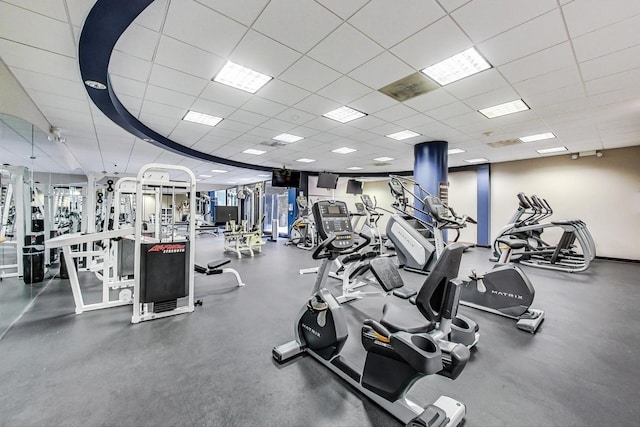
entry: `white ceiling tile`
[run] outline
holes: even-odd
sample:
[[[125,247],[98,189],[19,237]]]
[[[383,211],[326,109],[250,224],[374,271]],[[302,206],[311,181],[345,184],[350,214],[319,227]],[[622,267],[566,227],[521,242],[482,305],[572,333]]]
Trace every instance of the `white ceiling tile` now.
[[[2,2],[0,2],[0,15],[2,18],[2,25],[0,25],[0,38],[14,41],[34,47],[71,57],[76,57],[76,46],[68,24],[31,11]]]
[[[423,69],[440,61],[463,51],[472,46],[471,41],[449,16],[447,16],[412,36],[390,49],[392,53],[417,70]],[[441,41],[446,39],[446,44]]]
[[[494,66],[498,66],[540,51],[567,41],[567,36],[561,14],[557,9],[490,39],[482,43],[477,46],[478,51]],[[544,31],[539,30],[544,27]]]
[[[502,75],[495,69],[489,69],[479,73],[446,85],[446,91],[459,99],[464,99],[503,87],[509,85]]]
[[[291,105],[295,104],[310,95],[310,92],[280,80],[275,79],[271,81],[260,90],[257,96],[277,102],[282,104]]]
[[[216,127],[218,129],[223,129],[231,131],[236,132],[240,134],[247,132],[254,126],[227,119],[223,119]]]
[[[365,4],[370,0],[353,0],[346,2],[342,0],[316,0],[344,20],[351,16]]]
[[[198,141],[212,129],[210,126],[191,122],[181,121],[170,134],[168,138],[187,146],[191,146]]]
[[[212,79],[217,71],[226,63],[226,60],[214,54],[166,36],[162,36],[158,48],[156,55],[155,62],[164,66],[190,74],[205,79]]]
[[[477,110],[515,100],[519,99],[519,95],[510,87],[506,87],[466,99],[465,103],[475,110]]]
[[[79,72],[77,59],[43,50],[7,40],[0,39],[0,57],[5,64],[12,67],[38,72],[46,71],[49,75],[69,80],[79,79]]]
[[[479,43],[516,26],[523,24],[533,18],[557,7],[556,0],[518,1],[475,0],[466,4],[452,13],[453,17],[475,43]]]
[[[390,97],[377,91],[373,91],[354,101],[350,102],[351,107],[359,111],[366,112],[369,114],[373,114],[379,111],[397,104],[397,101]]]
[[[411,116],[401,119],[393,121],[395,124],[403,129],[407,129],[412,130],[413,127],[420,126],[424,126],[434,121],[432,118],[422,113],[418,113]]]
[[[244,110],[249,111],[263,115],[271,117],[275,116],[283,111],[287,108],[285,105],[278,103],[262,98],[257,97],[253,97],[241,107]]]
[[[317,92],[320,95],[341,104],[347,104],[371,92],[371,89],[346,76],[344,76],[333,82]]]
[[[315,59],[342,73],[347,73],[381,53],[384,50],[350,25],[345,23],[329,35],[311,50],[307,53],[311,58]]]
[[[176,1],[171,2],[163,30],[164,34],[204,50],[226,58],[240,40],[246,31],[246,27],[196,2]]]
[[[349,23],[387,49],[439,19],[445,15],[444,10],[433,0],[409,0],[401,2],[371,1],[349,19]]]
[[[640,44],[632,47],[606,55],[587,61],[581,63],[580,68],[583,78],[586,81],[606,76],[612,74],[637,68],[640,68]]]
[[[335,80],[340,77],[340,73],[306,56],[303,57],[282,74],[279,78],[294,85],[311,92],[315,92]]]
[[[455,97],[443,89],[438,89],[408,100],[403,103],[419,112],[422,112],[458,101]]]
[[[116,43],[114,49],[120,52],[128,54],[137,57],[146,61],[151,61],[155,52],[158,41],[160,36],[158,32],[149,29],[141,26],[134,23],[128,27]]]
[[[68,97],[35,90],[30,90],[29,95],[36,104],[40,107],[49,107],[58,108],[70,111],[74,111],[80,113],[86,113],[88,110],[88,100]]]
[[[636,88],[640,87],[640,74],[637,69],[619,73],[585,82],[585,86],[589,95],[594,95],[618,90],[628,88]]]
[[[222,104],[235,107],[239,107],[248,101],[252,96],[247,92],[225,85],[215,82],[209,82],[208,84],[200,96],[200,99],[210,100]]]
[[[87,95],[83,85],[79,80],[75,81],[68,80],[30,71],[14,68],[10,68],[13,74],[25,89],[33,89],[53,94],[80,99],[86,99]]]
[[[601,56],[636,45],[640,44],[640,31],[637,30],[640,26],[640,14],[621,22],[592,32],[579,37],[575,38],[573,43],[577,59],[581,62]]]
[[[244,36],[237,47],[233,51],[229,58],[231,61],[272,77],[277,77],[301,57],[301,54],[288,47],[250,29]]]
[[[149,83],[155,86],[159,86],[189,95],[197,96],[202,92],[209,82],[210,81],[198,77],[175,70],[157,64],[153,66],[149,79]]]
[[[388,52],[386,51],[362,65],[349,73],[349,76],[363,83],[376,90],[407,76],[414,73],[416,71]]]
[[[155,0],[138,15],[134,21],[137,24],[152,30],[155,31],[160,31],[165,18],[167,8],[168,0]]]
[[[534,77],[530,79],[519,82],[513,85],[520,95],[529,99],[534,98],[537,94],[554,92],[559,89],[565,87],[582,87],[582,82],[578,71],[576,67],[572,66]],[[585,91],[581,91],[583,95]]]
[[[278,115],[274,118],[292,123],[298,125],[303,124],[317,117],[317,115],[308,113],[304,111],[297,109],[293,108],[289,108]]]
[[[167,118],[174,119],[176,123],[183,118],[187,111],[183,108],[175,107],[167,105],[168,104],[159,103],[148,100],[145,99],[142,106],[141,113],[141,117],[149,115],[156,115],[161,116]]]
[[[119,94],[118,99],[128,112],[132,114],[135,117],[137,117],[140,111],[142,105],[143,99],[131,96]]]
[[[570,43],[561,43],[563,44],[557,45],[507,64],[498,67],[498,70],[506,77],[509,82],[513,83],[521,81],[556,70],[575,65],[575,61]]]
[[[562,8],[569,32],[572,37],[577,37],[587,33],[601,28],[624,20],[634,15],[640,14],[640,2],[633,0],[617,0],[614,2],[605,2],[597,0],[580,0],[567,4]]]
[[[456,102],[431,110],[427,110],[425,114],[434,119],[442,121],[447,119],[465,114],[472,113],[474,110],[470,108],[462,102]]]
[[[379,118],[386,121],[392,122],[396,120],[402,119],[416,114],[416,110],[410,108],[405,105],[397,103],[397,104],[382,110],[375,113],[375,117]]]
[[[151,85],[148,85],[144,99],[165,104],[184,109],[185,111],[189,109],[197,97],[167,89]]]
[[[341,20],[330,12],[318,4],[310,0],[272,0],[253,25],[254,29],[272,38],[280,41],[286,45],[300,52],[305,53],[335,29],[340,24]]]
[[[247,26],[251,25],[259,15],[269,0],[255,0],[238,2],[223,0],[198,0],[203,4],[220,13],[238,21]]]
[[[336,121],[322,117],[318,117],[305,123],[304,126],[313,129],[320,131],[327,131],[336,127],[340,125],[340,123]]]
[[[155,112],[153,106],[148,106],[149,113],[145,112],[143,108],[138,119],[145,125],[162,136],[167,137],[179,122],[182,118],[173,116],[171,120],[169,120],[165,117],[160,115]],[[166,115],[171,114],[169,113],[165,113]]]
[[[308,112],[313,114],[322,115],[337,108],[341,106],[341,104],[336,102],[317,95],[311,95],[295,105],[295,108]]]
[[[277,119],[273,118],[264,122],[259,126],[270,132],[266,136],[270,139],[278,134],[286,132],[291,134],[290,130],[296,126],[295,124]],[[255,134],[255,128],[249,132]]]
[[[201,98],[197,98],[193,103],[189,109],[194,111],[211,115],[218,117],[227,118],[237,109],[234,107]]]
[[[110,78],[114,92],[119,96],[122,95],[126,95],[139,98],[143,98],[146,90],[146,84],[140,81],[127,78],[116,75],[111,75]]]
[[[265,122],[268,118],[266,116],[244,110],[237,110],[229,115],[228,118],[235,121],[248,124],[257,126]]]
[[[366,130],[374,128],[385,124],[385,121],[376,117],[370,115],[363,117],[359,118],[348,123],[348,125],[359,129]]]
[[[471,1],[472,0],[439,0],[439,2],[448,12],[452,12],[467,3]]]
[[[113,51],[110,60],[108,69],[109,73],[143,82],[147,82],[152,67],[152,63],[130,55],[117,51]]]
[[[38,14],[48,16],[59,21],[66,22],[67,18],[63,1],[61,0],[51,0],[47,1],[35,0],[2,0],[5,2],[38,13]]]

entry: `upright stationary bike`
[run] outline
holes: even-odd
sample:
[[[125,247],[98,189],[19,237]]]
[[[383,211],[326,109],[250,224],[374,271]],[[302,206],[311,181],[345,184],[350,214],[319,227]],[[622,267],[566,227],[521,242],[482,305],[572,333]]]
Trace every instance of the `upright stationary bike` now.
[[[343,201],[320,201],[313,205],[313,212],[320,236],[324,240],[313,253],[313,259],[322,259],[311,297],[301,310],[295,324],[295,339],[274,348],[272,353],[277,362],[283,362],[305,351],[402,422],[414,426],[455,427],[463,420],[466,410],[464,404],[443,395],[434,403],[423,407],[406,398],[407,392],[417,380],[423,376],[437,374],[454,379],[461,373],[469,358],[469,351],[465,345],[435,338],[427,332],[415,333],[399,330],[392,333],[379,322],[371,319],[364,320],[361,331],[361,340],[366,352],[366,359],[362,370],[346,360],[341,351],[348,337],[348,329],[344,309],[324,286],[326,282],[331,261],[339,256],[354,253],[370,243],[370,239],[361,233],[361,242],[356,245],[346,205]],[[442,306],[435,319],[423,318],[426,332],[430,322],[439,321],[450,322],[456,311],[460,283],[452,280],[442,284]]]
[[[529,279],[519,267],[510,262],[511,250],[524,248],[528,241],[506,238],[498,239],[501,246],[501,257],[494,268],[483,274],[478,274],[474,271],[464,283],[460,299],[461,304],[497,314],[517,320],[516,325],[519,329],[535,333],[544,319],[544,311],[530,308],[535,296],[535,290]],[[425,200],[428,212],[435,222],[434,232],[441,233],[445,229],[453,228],[458,229],[465,226],[466,217],[459,217],[436,196],[427,196]]]

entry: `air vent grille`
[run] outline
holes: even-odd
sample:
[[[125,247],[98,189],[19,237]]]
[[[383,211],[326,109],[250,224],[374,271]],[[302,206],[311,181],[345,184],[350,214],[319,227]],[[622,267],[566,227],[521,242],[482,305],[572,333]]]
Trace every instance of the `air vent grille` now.
[[[279,141],[273,140],[268,140],[270,141],[265,141],[260,144],[263,145],[274,147],[281,147],[286,145],[288,145],[284,143]]]
[[[428,78],[420,72],[416,72],[378,90],[387,95],[400,102],[402,102],[415,97],[434,90],[440,87],[439,85]]]
[[[518,139],[510,139],[506,140],[504,140],[492,142],[486,144],[493,148],[499,148],[512,145],[520,144],[522,142]]]

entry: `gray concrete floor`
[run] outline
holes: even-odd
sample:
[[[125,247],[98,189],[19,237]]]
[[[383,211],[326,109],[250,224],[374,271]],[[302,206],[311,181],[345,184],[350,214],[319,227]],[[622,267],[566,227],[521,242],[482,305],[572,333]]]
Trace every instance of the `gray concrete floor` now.
[[[271,347],[292,339],[294,318],[311,291],[315,275],[298,275],[298,268],[317,265],[310,252],[285,246],[283,241],[266,244],[262,254],[232,260],[232,266],[239,270],[247,286],[238,289],[230,276],[196,276],[196,296],[205,303],[193,313],[134,325],[130,323],[131,307],[121,307],[75,315],[72,296],[67,280],[54,279],[0,341],[0,426],[98,426],[219,425],[262,426],[266,425],[315,426],[398,425],[395,420],[308,356],[279,366],[271,359]],[[516,329],[512,320],[462,306],[459,311],[475,319],[481,327],[481,340],[463,374],[455,382],[438,376],[422,378],[411,391],[411,398],[426,405],[443,393],[464,402],[469,410],[464,426],[566,426],[637,425],[640,416],[638,383],[640,373],[638,332],[640,328],[640,264],[597,260],[586,273],[570,274],[524,267],[537,290],[535,307],[546,311],[546,319],[536,336]],[[362,364],[358,324],[365,317],[379,317],[385,298],[369,298],[348,305],[351,337],[344,354]],[[197,261],[204,262],[222,256],[222,239],[204,235],[197,240]],[[461,272],[490,269],[489,250],[474,249],[464,254]],[[423,276],[401,272],[408,285],[420,286]],[[100,287],[89,277],[88,294]]]

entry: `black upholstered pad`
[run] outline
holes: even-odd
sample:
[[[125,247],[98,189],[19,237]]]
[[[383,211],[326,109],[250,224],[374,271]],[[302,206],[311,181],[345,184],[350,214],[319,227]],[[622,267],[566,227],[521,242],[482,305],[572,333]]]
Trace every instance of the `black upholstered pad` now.
[[[399,305],[391,303],[387,303],[383,308],[383,315],[379,322],[386,327],[392,332],[401,331],[405,331],[411,333],[418,333],[429,332],[436,326],[427,320],[414,306],[408,305]]]
[[[229,258],[222,258],[214,260],[208,263],[207,266],[209,270],[215,269],[227,264],[231,261]]]

